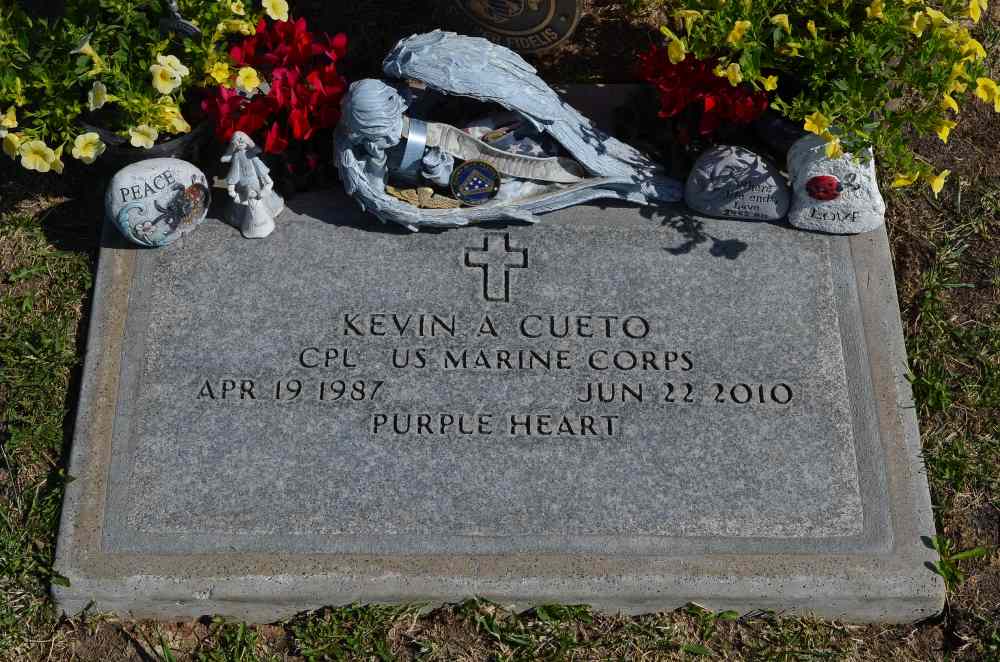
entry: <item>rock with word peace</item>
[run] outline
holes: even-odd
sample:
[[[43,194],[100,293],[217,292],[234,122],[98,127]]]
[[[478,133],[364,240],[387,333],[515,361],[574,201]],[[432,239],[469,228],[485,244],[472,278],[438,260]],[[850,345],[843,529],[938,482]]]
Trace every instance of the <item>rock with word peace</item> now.
[[[694,210],[713,217],[762,220],[778,220],[786,214],[789,208],[790,196],[784,178],[779,171],[762,157],[747,149],[735,146],[719,145],[705,151],[696,161],[687,179],[684,196],[686,204]]]
[[[125,167],[112,178],[105,195],[105,209],[108,217],[127,239],[137,244],[151,247],[167,245],[196,228],[206,216],[210,202],[210,192],[206,176],[192,164],[175,158],[157,158],[139,162]]]
[[[797,228],[836,234],[856,234],[873,230],[884,224],[885,204],[877,185],[875,165],[871,149],[855,157],[849,154],[835,159],[827,158],[825,151],[826,142],[822,137],[810,134],[797,141],[788,152],[788,165],[792,186],[793,198],[788,221]]]

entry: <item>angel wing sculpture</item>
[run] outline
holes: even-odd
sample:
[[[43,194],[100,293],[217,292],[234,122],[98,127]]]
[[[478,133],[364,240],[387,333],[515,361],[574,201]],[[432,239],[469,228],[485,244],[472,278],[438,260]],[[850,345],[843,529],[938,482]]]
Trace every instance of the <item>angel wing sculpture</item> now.
[[[663,168],[634,148],[607,135],[558,96],[518,54],[484,39],[436,31],[401,40],[383,62],[383,72],[393,81],[364,80],[354,83],[343,101],[342,118],[334,139],[337,163],[345,190],[365,209],[384,221],[395,222],[415,231],[423,227],[451,227],[486,221],[537,221],[540,214],[597,199],[612,198],[647,205],[681,200],[682,185],[664,174]],[[502,149],[488,139],[495,134],[502,136],[509,126],[481,138],[450,125],[426,121],[405,84],[416,81],[417,86],[449,98],[460,97],[498,107],[543,139],[555,142],[559,154],[525,155]],[[465,203],[424,209],[386,191],[395,176],[405,176],[421,186],[455,187],[455,177],[465,173],[472,193]],[[499,179],[500,196],[474,195],[488,187],[491,174]],[[460,164],[471,164],[479,169],[463,169]]]

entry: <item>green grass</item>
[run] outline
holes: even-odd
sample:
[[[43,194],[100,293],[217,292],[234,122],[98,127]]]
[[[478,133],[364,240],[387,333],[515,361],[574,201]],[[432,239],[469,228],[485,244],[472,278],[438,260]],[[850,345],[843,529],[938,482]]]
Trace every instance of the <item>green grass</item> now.
[[[66,402],[72,372],[79,360],[75,338],[82,305],[91,283],[91,265],[87,256],[53,249],[34,218],[14,215],[0,222],[0,314],[0,596],[0,657],[22,655],[32,647],[30,641],[48,637],[55,620],[46,597],[52,574],[54,539],[65,476],[61,466],[65,437]]]

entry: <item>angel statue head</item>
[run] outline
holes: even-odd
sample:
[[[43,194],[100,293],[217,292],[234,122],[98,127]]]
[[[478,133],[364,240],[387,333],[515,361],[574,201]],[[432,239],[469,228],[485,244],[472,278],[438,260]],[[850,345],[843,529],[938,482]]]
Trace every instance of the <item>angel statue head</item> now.
[[[353,83],[343,101],[341,122],[350,144],[362,146],[369,155],[380,160],[386,151],[400,142],[403,123],[403,114],[406,108],[405,103],[395,88],[380,80],[372,79],[365,79]]]

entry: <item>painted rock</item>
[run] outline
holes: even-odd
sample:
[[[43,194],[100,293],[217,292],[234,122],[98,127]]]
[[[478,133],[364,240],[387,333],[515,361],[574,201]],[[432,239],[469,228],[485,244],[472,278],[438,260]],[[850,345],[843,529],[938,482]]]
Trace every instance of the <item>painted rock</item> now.
[[[855,234],[871,231],[884,224],[885,204],[877,184],[874,160],[870,149],[856,160],[850,154],[836,159],[827,158],[825,152],[826,140],[811,134],[797,141],[788,152],[788,165],[792,186],[792,202],[788,220],[795,227],[834,234]]]
[[[785,216],[789,208],[790,195],[784,178],[778,169],[758,154],[740,147],[720,145],[709,149],[702,153],[696,161],[686,181],[684,198],[687,205],[697,212],[716,217],[750,220],[778,220]]]
[[[158,158],[142,161],[125,167],[112,178],[105,195],[105,210],[108,217],[127,239],[139,245],[154,247],[167,245],[191,231],[205,219],[210,202],[210,192],[207,177],[197,168],[188,162],[171,158]]]

